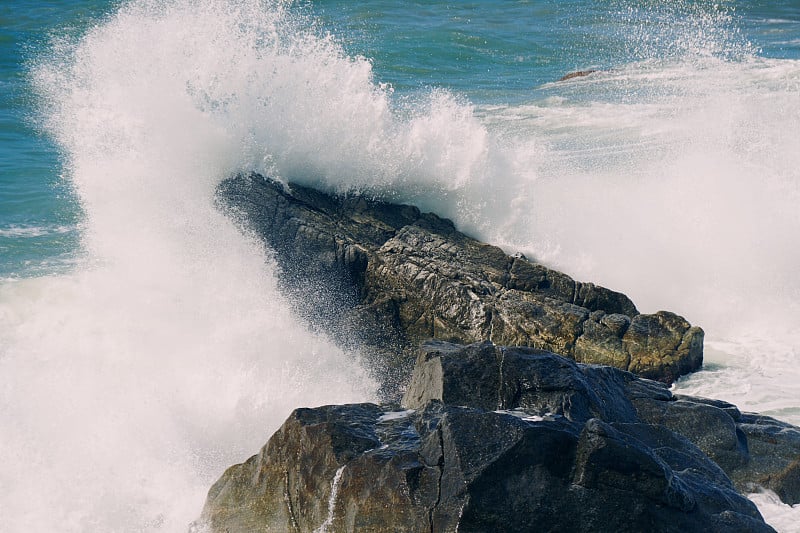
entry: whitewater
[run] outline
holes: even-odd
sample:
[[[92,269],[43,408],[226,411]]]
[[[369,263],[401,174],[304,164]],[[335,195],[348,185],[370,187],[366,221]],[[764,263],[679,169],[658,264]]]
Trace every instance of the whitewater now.
[[[225,468],[254,454],[294,407],[375,400],[376,380],[354,351],[340,347],[295,314],[293,304],[279,291],[272,252],[215,205],[216,185],[235,172],[253,170],[285,181],[416,205],[452,219],[463,232],[629,295],[643,313],[669,309],[706,329],[705,369],[677,383],[678,392],[722,399],[800,425],[800,245],[800,59],[766,57],[736,29],[743,22],[726,2],[614,2],[614,18],[626,21],[626,55],[613,62],[573,64],[574,68],[598,68],[592,75],[556,83],[557,76],[531,86],[516,80],[506,92],[458,81],[436,83],[436,69],[386,81],[391,73],[326,24],[310,4],[248,0],[133,0],[119,3],[84,29],[53,33],[44,52],[30,57],[27,73],[36,98],[34,122],[58,145],[66,187],[79,206],[78,243],[65,268],[1,279],[0,288],[0,511],[6,531],[186,531],[201,509],[207,490]],[[800,531],[800,512],[767,493],[750,496],[778,531]],[[0,227],[0,236],[24,238],[72,231],[57,223],[50,227],[11,225]]]

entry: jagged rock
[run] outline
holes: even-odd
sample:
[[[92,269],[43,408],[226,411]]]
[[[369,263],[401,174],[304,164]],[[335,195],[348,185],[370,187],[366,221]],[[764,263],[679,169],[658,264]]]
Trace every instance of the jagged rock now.
[[[718,465],[733,481],[738,491],[747,492],[762,487],[772,490],[787,504],[800,503],[800,428],[766,416],[740,412],[735,406],[724,401],[672,394],[664,384],[640,378],[610,367],[580,365],[549,352],[502,347],[488,343],[460,346],[444,342],[429,342],[422,347],[403,402],[407,408],[419,408],[432,400],[487,409],[519,409],[540,415],[551,412],[581,423],[592,417],[615,423],[643,423],[662,426],[689,440]]]
[[[713,439],[703,440],[700,429],[707,419],[739,413],[728,406],[674,397],[664,385],[614,368],[578,364],[557,355],[532,348],[509,348],[481,342],[467,347],[434,341],[422,348],[404,402],[405,410],[370,404],[297,409],[257,456],[228,470],[211,490],[201,519],[212,531],[453,532],[591,531],[600,532],[669,531],[770,532],[753,503],[737,493],[727,474],[689,439],[693,438],[712,450],[719,444]],[[657,415],[682,428],[698,425],[689,438],[661,423],[648,422]],[[719,422],[710,431],[715,434],[732,429]],[[719,441],[720,450],[730,451],[728,442]],[[687,416],[687,426],[672,422]]]
[[[755,487],[761,486],[775,491],[784,503],[794,505],[800,503],[800,480],[798,480],[798,460],[800,460],[800,428],[767,416],[751,413],[741,413],[737,421],[737,428],[746,435],[751,459],[747,464],[731,473],[732,478],[742,490],[751,490]]]
[[[783,502],[792,505],[800,503],[797,462],[800,458],[800,428],[788,424],[767,416],[751,413],[741,413],[736,406],[723,401],[673,394],[670,398],[641,397],[633,400],[640,418],[650,423],[660,424],[688,438],[721,467],[734,482],[737,489],[742,492],[751,492],[761,487],[775,491]]]
[[[637,379],[630,373],[617,371],[609,367],[580,365],[553,353],[539,350],[503,347],[487,342],[464,346],[433,340],[421,348],[402,406],[412,409],[420,409],[432,399],[450,405],[462,405],[488,410],[522,410],[531,415],[542,416],[553,414],[566,417],[570,421],[584,423],[593,417],[609,422],[632,423],[638,422],[635,408],[625,395],[628,383]]]
[[[785,468],[777,473],[761,479],[760,484],[769,488],[775,492],[785,503],[795,504],[800,502],[800,459],[796,459]]]
[[[450,221],[405,205],[395,205],[358,196],[332,196],[302,186],[281,184],[254,174],[226,180],[219,188],[219,198],[274,249],[285,287],[296,294],[302,312],[343,342],[358,344],[369,352],[387,397],[397,397],[411,369],[419,343],[430,338],[467,343],[489,340],[501,345],[528,346],[549,350],[582,362],[612,365],[668,384],[681,375],[698,369],[702,365],[703,331],[668,311],[644,316],[625,295],[588,283],[577,282],[568,276],[520,256],[510,257],[497,247],[482,243],[457,231]]]

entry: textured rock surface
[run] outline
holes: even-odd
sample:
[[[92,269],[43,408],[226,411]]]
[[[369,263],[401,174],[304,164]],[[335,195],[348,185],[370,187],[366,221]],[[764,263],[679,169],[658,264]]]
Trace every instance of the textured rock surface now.
[[[464,347],[436,341],[422,348],[404,402],[406,410],[369,404],[297,409],[257,456],[228,470],[210,491],[202,520],[213,531],[348,531],[369,532],[665,531],[771,532],[752,503],[737,493],[727,474],[703,452],[703,445],[736,469],[749,462],[746,437],[723,420],[739,412],[732,406],[673,396],[665,386],[613,368],[581,365],[557,355],[530,348],[506,348],[484,343]],[[694,433],[686,436],[664,424],[648,420],[658,416]],[[709,434],[727,437],[710,437],[700,429],[709,420],[714,421]],[[726,439],[731,431],[735,442]]]
[[[763,415],[740,412],[737,407],[724,401],[672,394],[664,384],[636,377],[609,367],[581,365],[547,352],[523,351],[485,343],[466,346],[432,341],[422,347],[403,402],[408,408],[419,408],[429,401],[436,400],[455,405],[468,405],[488,409],[520,409],[534,414],[554,413],[580,423],[594,417],[610,423],[642,423],[661,426],[692,442],[727,474],[740,492],[751,492],[761,487],[773,490],[787,504],[800,504],[800,428]]]
[[[746,436],[751,460],[745,465],[731,472],[731,477],[742,490],[752,490],[760,486],[773,490],[785,504],[800,504],[800,428],[767,416],[750,413],[741,413],[735,418],[738,429]]]
[[[254,174],[229,180],[220,185],[219,198],[275,250],[286,287],[297,294],[303,312],[343,342],[356,342],[375,355],[373,361],[390,397],[405,383],[420,342],[431,338],[467,343],[489,340],[497,344],[546,349],[581,362],[609,365],[668,383],[681,375],[698,369],[702,365],[703,332],[680,317],[667,311],[643,316],[625,295],[588,283],[576,282],[568,276],[521,257],[511,257],[498,248],[473,239],[457,231],[449,221],[411,207],[347,196],[337,197],[295,185],[287,187]]]

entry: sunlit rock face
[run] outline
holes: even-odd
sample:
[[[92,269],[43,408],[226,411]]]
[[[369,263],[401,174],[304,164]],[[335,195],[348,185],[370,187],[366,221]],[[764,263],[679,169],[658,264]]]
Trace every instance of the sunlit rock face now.
[[[275,251],[286,290],[293,294],[300,312],[345,344],[360,346],[367,352],[387,398],[398,398],[410,372],[419,344],[431,338],[463,343],[490,341],[500,345],[527,346],[548,350],[580,362],[609,365],[667,383],[702,366],[704,332],[673,313],[640,314],[628,296],[588,283],[577,282],[570,277],[521,256],[509,256],[497,247],[476,240],[456,230],[451,221],[409,206],[372,200],[362,195],[331,195],[297,185],[284,185],[255,174],[228,179],[220,186],[218,198]]]

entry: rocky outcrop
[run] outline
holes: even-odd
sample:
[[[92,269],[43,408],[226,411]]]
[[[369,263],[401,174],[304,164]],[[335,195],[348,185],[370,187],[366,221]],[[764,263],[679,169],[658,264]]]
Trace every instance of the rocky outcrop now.
[[[746,437],[749,452],[748,461],[730,470],[729,474],[741,491],[753,491],[762,487],[774,491],[784,503],[792,505],[800,503],[800,428],[773,418],[755,413],[740,413],[733,405],[713,400],[702,400],[695,398],[694,402],[701,402],[724,409],[735,422],[737,430]]]
[[[726,471],[751,479],[764,464],[748,445],[751,433],[775,434],[772,420],[751,418],[727,403],[672,395],[666,386],[614,368],[579,364],[549,352],[523,347],[511,348],[482,343],[465,346],[433,341],[422,348],[401,407],[361,404],[296,410],[256,457],[229,469],[210,491],[201,522],[212,531],[380,532],[657,531],[771,532],[752,503],[738,493]],[[788,450],[792,438],[776,437]],[[783,478],[794,476],[796,462]]]
[[[569,80],[580,77],[584,77],[599,71],[595,69],[590,69],[588,70],[582,70],[571,72],[561,77],[557,81],[561,82]]]
[[[638,378],[631,374],[606,367],[580,365],[546,352],[532,355],[516,350],[485,344],[464,347],[443,343],[429,343],[422,349],[403,402],[408,407],[418,408],[433,400],[450,404],[477,406],[487,409],[521,409],[528,413],[556,413],[578,422],[594,418],[613,423],[642,423],[665,428],[690,441],[726,473],[740,492],[752,492],[762,488],[773,490],[786,504],[800,504],[800,428],[764,415],[740,412],[737,407],[724,401],[674,394],[662,383]]]
[[[432,338],[464,343],[488,340],[501,345],[529,346],[549,350],[581,362],[609,365],[668,383],[681,375],[698,369],[702,365],[703,331],[673,313],[640,314],[627,296],[589,283],[577,282],[568,276],[520,256],[509,256],[498,248],[478,241],[458,232],[450,221],[405,205],[395,205],[358,196],[334,196],[296,185],[286,186],[255,174],[227,180],[219,188],[219,199],[274,249],[286,289],[296,294],[300,312],[344,342],[355,342],[373,354],[372,361],[389,397],[397,397],[411,369],[419,342]]]

